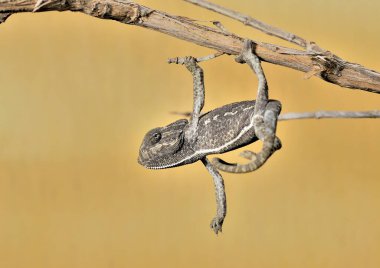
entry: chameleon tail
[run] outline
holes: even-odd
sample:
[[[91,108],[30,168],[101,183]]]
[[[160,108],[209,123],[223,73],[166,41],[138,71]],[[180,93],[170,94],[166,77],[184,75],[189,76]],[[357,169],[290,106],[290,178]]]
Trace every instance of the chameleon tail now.
[[[273,143],[269,142],[265,142],[262,152],[256,153],[249,151],[244,151],[239,155],[251,161],[245,164],[234,163],[230,163],[223,160],[219,158],[214,158],[211,163],[218,169],[226,172],[233,173],[245,173],[252,172],[261,167],[274,152],[282,147],[281,142],[276,136]]]

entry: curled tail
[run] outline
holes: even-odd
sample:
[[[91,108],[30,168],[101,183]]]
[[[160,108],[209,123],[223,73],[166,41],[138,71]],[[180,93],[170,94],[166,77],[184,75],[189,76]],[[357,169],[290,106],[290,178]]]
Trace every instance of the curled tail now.
[[[264,143],[263,150],[257,154],[251,151],[244,151],[239,155],[251,161],[245,164],[233,163],[226,162],[223,159],[217,158],[212,159],[212,164],[218,169],[226,172],[233,173],[245,173],[252,172],[261,167],[274,152],[282,147],[280,139],[276,136],[272,144],[271,142],[268,143]]]

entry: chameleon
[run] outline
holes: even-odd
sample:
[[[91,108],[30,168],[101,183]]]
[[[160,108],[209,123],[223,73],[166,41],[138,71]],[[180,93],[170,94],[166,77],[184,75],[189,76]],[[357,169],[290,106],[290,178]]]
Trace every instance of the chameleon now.
[[[249,100],[228,104],[205,113],[201,114],[205,99],[204,73],[194,57],[177,58],[176,63],[185,65],[193,77],[193,109],[189,120],[185,119],[178,120],[166,126],[152,129],[144,136],[139,152],[138,163],[149,169],[162,169],[176,167],[201,161],[213,178],[216,196],[217,209],[216,215],[212,220],[210,226],[216,234],[222,231],[222,227],[227,211],[226,197],[223,178],[218,170],[233,173],[242,173],[251,172],[262,166],[273,153],[281,148],[281,141],[276,135],[277,118],[281,110],[281,102],[268,99],[268,88],[265,76],[259,59],[253,52],[254,48],[252,40],[245,40],[242,52],[235,60],[240,63],[246,63],[256,74],[258,78],[258,88],[256,100]],[[263,143],[262,150],[257,153],[245,151],[240,155],[251,161],[245,164],[229,163],[219,158],[215,158],[211,161],[206,157],[211,154],[220,154],[243,147],[260,139]]]

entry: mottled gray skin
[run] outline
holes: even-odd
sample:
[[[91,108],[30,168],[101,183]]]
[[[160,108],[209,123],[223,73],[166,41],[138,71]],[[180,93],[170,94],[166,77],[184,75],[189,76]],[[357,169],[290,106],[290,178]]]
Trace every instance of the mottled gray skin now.
[[[251,123],[255,104],[255,101],[244,101],[226,105],[208,112],[200,117],[197,130],[197,138],[191,142],[191,137],[185,137],[185,133],[189,128],[189,124],[188,120],[184,119],[179,120],[167,126],[153,129],[146,134],[140,149],[139,161],[144,167],[152,169],[160,169],[180,166],[196,162],[210,154],[218,154],[227,152],[257,141],[254,128]],[[242,134],[243,128],[246,131]]]
[[[217,207],[217,214],[211,222],[211,228],[217,233],[222,230],[222,226],[226,215],[226,199],[223,179],[217,169],[234,173],[251,172],[262,166],[273,153],[281,147],[281,141],[275,136],[278,115],[281,109],[280,101],[268,100],[268,89],[265,77],[258,58],[253,53],[253,43],[247,39],[243,52],[238,58],[239,62],[248,64],[258,76],[259,82],[257,100],[245,101],[229,104],[213,110],[201,116],[201,111],[204,105],[205,94],[203,76],[203,71],[198,65],[195,58],[189,56],[176,62],[184,64],[193,75],[194,89],[194,101],[193,110],[190,120],[182,119],[166,126],[153,129],[146,134],[140,148],[138,162],[147,168],[154,169],[170,168],[193,163],[200,160],[213,177],[216,195]],[[258,140],[263,140],[263,148],[258,154],[245,150],[241,156],[251,161],[245,164],[228,163],[218,158],[213,159],[212,164],[206,156],[212,154],[219,154],[234,150]]]

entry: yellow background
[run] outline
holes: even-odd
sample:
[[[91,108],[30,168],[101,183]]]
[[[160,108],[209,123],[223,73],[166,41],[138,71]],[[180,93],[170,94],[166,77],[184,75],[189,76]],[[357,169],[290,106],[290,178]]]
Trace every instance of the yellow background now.
[[[166,64],[166,58],[186,55],[203,56],[213,51],[148,30],[111,21],[96,19],[82,14],[53,12],[49,13],[14,15],[0,27],[0,268],[171,267],[346,267],[380,267],[380,174],[379,170],[380,120],[332,120],[279,122],[278,132],[284,146],[263,168],[254,173],[241,175],[224,173],[228,202],[228,213],[222,234],[217,236],[207,227],[215,211],[214,193],[211,177],[200,163],[173,169],[157,171],[147,170],[137,164],[138,149],[145,132],[152,128],[179,119],[170,111],[189,111],[192,106],[192,92],[191,77],[183,67]],[[218,0],[219,4],[238,10],[314,41],[345,59],[380,71],[380,44],[379,1],[302,0],[246,1]],[[303,73],[264,63],[272,97],[283,101],[283,112],[311,111],[323,109],[359,110],[380,109],[380,95],[340,88],[315,78],[304,80]],[[246,66],[235,64],[231,57],[224,57],[202,64],[205,71],[207,97],[205,111],[231,102],[255,98],[256,79]],[[288,45],[235,22],[178,0],[164,1],[149,0],[140,3],[171,13],[203,20],[221,20],[230,31],[254,39]],[[235,159],[238,152],[232,152],[224,158]]]

